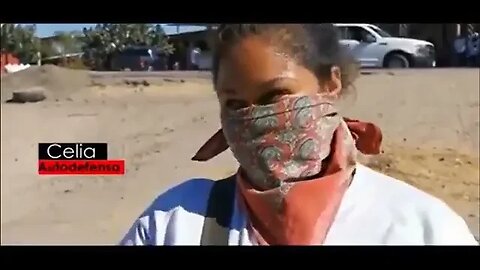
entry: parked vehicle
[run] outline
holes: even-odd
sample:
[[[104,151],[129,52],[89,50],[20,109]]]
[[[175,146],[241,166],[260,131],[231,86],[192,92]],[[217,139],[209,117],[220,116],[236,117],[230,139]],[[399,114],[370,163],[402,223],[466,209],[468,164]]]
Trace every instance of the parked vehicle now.
[[[110,64],[112,70],[119,71],[123,70],[140,71],[167,70],[167,57],[165,54],[158,52],[155,48],[143,47],[130,47],[112,56]]]
[[[375,25],[367,24],[334,24],[339,28],[341,37],[341,44],[349,48],[354,56],[360,63],[362,67],[408,68],[411,67],[436,67],[435,54],[435,49],[433,44],[427,41],[408,38],[393,37],[388,33]]]

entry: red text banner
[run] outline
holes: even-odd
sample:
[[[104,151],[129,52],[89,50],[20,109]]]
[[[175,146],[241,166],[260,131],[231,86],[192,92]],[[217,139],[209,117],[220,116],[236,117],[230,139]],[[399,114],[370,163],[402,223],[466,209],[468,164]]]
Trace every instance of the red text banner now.
[[[41,175],[125,175],[125,160],[39,160],[38,165],[38,173]]]

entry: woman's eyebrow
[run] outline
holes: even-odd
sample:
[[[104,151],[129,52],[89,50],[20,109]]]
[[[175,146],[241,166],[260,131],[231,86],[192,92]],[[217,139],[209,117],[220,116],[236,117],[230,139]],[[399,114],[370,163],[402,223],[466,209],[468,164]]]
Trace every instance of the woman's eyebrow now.
[[[274,86],[274,85],[284,81],[297,81],[297,79],[294,75],[290,74],[281,74],[267,81],[263,82],[259,85],[260,89],[263,88],[268,88]],[[231,87],[227,87],[223,88],[221,87],[220,86],[219,91],[225,94],[237,94],[237,90]]]
[[[261,84],[263,85],[260,86],[265,87],[270,87],[280,82],[287,81],[297,81],[297,79],[293,76],[289,76],[281,75],[276,77],[275,77],[270,80],[267,81]]]
[[[238,92],[233,88],[220,88],[220,92],[227,94],[235,94]]]

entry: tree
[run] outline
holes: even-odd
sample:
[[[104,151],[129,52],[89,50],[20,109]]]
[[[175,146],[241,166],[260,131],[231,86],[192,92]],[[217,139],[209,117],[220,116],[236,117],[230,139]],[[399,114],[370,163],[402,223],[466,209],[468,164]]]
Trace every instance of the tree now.
[[[90,65],[96,69],[104,69],[108,67],[110,58],[113,54],[121,51],[128,47],[135,46],[146,46],[156,48],[159,52],[170,55],[173,51],[173,46],[169,44],[168,39],[161,25],[145,24],[98,24],[88,29],[84,27],[84,45],[83,50],[85,59],[89,62]]]
[[[42,58],[46,58],[51,56],[55,56],[67,54],[76,53],[82,52],[83,43],[82,38],[83,35],[81,31],[72,31],[68,32],[62,31],[55,31],[53,38],[49,38],[48,40],[43,40],[41,47]]]
[[[56,48],[54,48],[57,52],[57,54],[63,54],[76,53],[81,52],[82,48],[82,44],[79,38],[80,35],[81,37],[81,32],[75,31],[69,32],[57,31],[53,34],[57,37],[57,42],[53,43]]]
[[[35,36],[36,29],[35,25],[8,24],[1,24],[1,47],[2,51],[6,51],[10,53],[14,54],[19,58],[22,63],[30,63],[38,61],[38,53],[40,50],[40,42],[39,38]]]

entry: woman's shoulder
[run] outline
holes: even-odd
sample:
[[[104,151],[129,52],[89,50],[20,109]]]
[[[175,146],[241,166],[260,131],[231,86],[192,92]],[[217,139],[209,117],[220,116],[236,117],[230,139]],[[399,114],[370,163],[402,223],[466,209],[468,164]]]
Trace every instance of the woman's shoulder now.
[[[188,209],[195,213],[201,212],[202,206],[206,204],[210,191],[216,181],[204,178],[194,178],[185,181],[171,188],[157,196],[150,206],[145,212],[162,211],[169,211],[179,207]]]
[[[358,197],[358,201],[363,201],[361,204],[370,209],[371,215],[384,215],[385,218],[390,218],[392,225],[417,230],[415,233],[421,234],[425,244],[478,244],[475,240],[463,218],[456,213],[443,201],[405,182],[375,171],[363,165],[359,165],[353,186],[355,185],[354,192],[351,192],[352,197]],[[375,209],[379,211],[371,211]]]
[[[405,208],[405,204],[404,200],[408,198],[408,200],[411,204],[413,206],[425,208],[446,206],[441,200],[403,181],[409,179],[397,179],[374,170],[362,164],[358,164],[355,177],[356,185],[361,185],[361,189],[365,192],[367,192],[377,195],[371,199],[378,199],[387,200],[389,206],[393,207],[397,206]]]
[[[150,205],[140,216],[135,222],[120,244],[123,245],[162,245],[167,242],[169,235],[176,234],[174,231],[181,230],[187,232],[194,232],[196,228],[201,229],[207,209],[208,198],[215,181],[210,179],[200,178],[194,178],[173,187],[156,197]],[[177,226],[188,226],[188,230],[184,230]],[[175,222],[180,219],[183,222]]]

